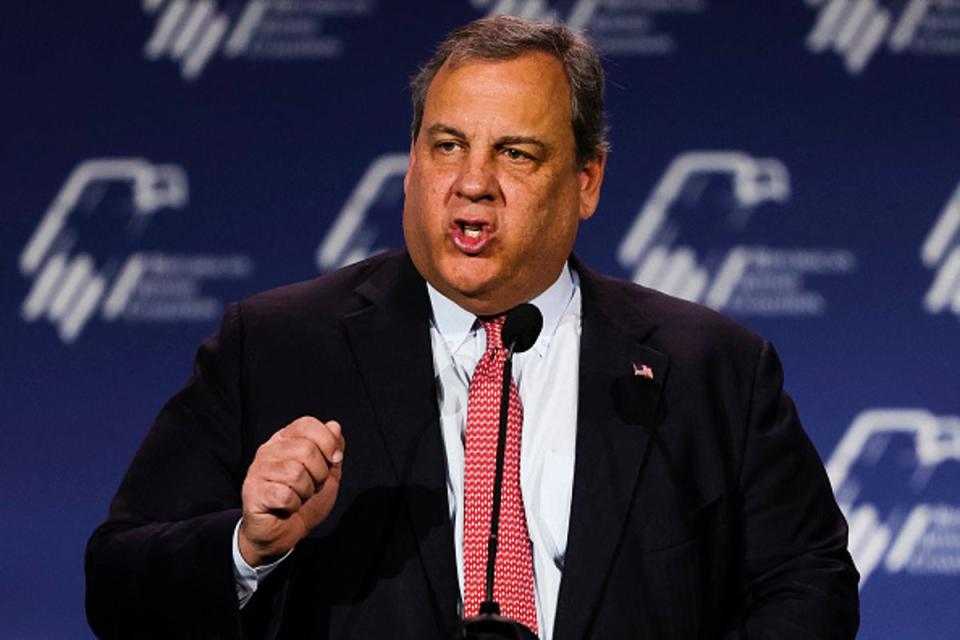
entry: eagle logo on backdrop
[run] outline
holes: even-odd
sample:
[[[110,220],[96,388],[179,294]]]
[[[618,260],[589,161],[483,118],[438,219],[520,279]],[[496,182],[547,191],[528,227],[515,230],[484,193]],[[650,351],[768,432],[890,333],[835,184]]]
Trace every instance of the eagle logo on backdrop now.
[[[321,272],[327,272],[357,262],[384,250],[401,244],[399,236],[394,243],[382,238],[383,230],[376,220],[397,220],[397,214],[403,195],[402,181],[406,172],[409,154],[396,152],[384,154],[374,158],[333,221],[329,230],[316,250],[316,265]]]
[[[157,212],[185,209],[189,199],[187,175],[178,164],[155,164],[141,158],[97,158],[83,161],[71,172],[19,256],[19,270],[30,282],[29,291],[21,306],[20,315],[25,322],[47,320],[55,326],[63,343],[74,342],[98,311],[104,321],[125,320],[159,322],[214,319],[222,312],[223,302],[199,292],[203,280],[243,278],[253,271],[252,261],[244,255],[174,255],[166,253],[134,250]]]
[[[147,14],[155,17],[154,28],[142,52],[147,60],[168,59],[178,64],[182,78],[188,81],[196,80],[218,53],[228,60],[241,58],[276,60],[335,59],[342,55],[346,46],[344,39],[325,30],[328,18],[366,17],[374,11],[374,0],[331,1],[301,0],[236,0],[224,3],[222,10],[214,0],[143,0],[142,7]]]
[[[955,489],[960,479],[960,416],[936,415],[924,409],[872,409],[858,414],[825,464],[838,501],[848,521],[850,551],[861,574],[861,589],[876,573],[938,576],[960,576],[960,502]]]
[[[929,313],[934,314],[950,311],[960,317],[960,183],[958,183],[952,195],[926,238],[921,250],[921,258],[924,265],[935,271],[934,279],[924,299],[924,307]]]
[[[960,55],[960,48],[957,44],[960,33],[960,23],[957,19],[957,0],[899,0],[895,2],[880,0],[805,0],[808,5],[818,10],[814,25],[806,38],[806,47],[813,53],[833,52],[840,56],[848,73],[855,76],[863,73],[873,58],[884,46],[892,54],[911,53],[917,55]]]
[[[772,248],[764,245],[743,243],[742,238],[764,205],[786,203],[791,195],[788,168],[776,158],[757,158],[740,151],[692,151],[679,154],[668,166],[627,231],[617,251],[617,260],[635,282],[733,314],[772,316],[811,316],[824,314],[827,302],[822,294],[807,287],[806,275],[849,274],[856,268],[856,257],[846,249],[800,248]]]

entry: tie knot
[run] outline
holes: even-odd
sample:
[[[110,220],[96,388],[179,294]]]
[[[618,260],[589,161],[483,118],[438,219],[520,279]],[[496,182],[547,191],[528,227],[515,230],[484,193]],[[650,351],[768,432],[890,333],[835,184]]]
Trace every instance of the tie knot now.
[[[480,317],[478,319],[485,332],[486,338],[486,352],[488,353],[502,349],[502,330],[506,317],[505,315],[490,317]]]

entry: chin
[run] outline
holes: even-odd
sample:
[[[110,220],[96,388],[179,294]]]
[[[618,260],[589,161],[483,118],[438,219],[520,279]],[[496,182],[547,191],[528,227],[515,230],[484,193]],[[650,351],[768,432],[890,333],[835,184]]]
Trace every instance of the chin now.
[[[456,279],[448,282],[449,286],[456,292],[456,294],[475,303],[482,303],[488,296],[490,288],[487,283],[472,280],[466,281]]]
[[[495,267],[485,260],[474,258],[467,258],[454,260],[438,270],[442,279],[463,295],[470,296],[482,295],[484,291],[489,290],[498,279],[498,272]]]
[[[442,281],[447,288],[447,291],[440,290],[464,308],[473,313],[485,315],[500,311],[496,307],[495,293],[496,289],[488,280],[475,278],[443,278]]]

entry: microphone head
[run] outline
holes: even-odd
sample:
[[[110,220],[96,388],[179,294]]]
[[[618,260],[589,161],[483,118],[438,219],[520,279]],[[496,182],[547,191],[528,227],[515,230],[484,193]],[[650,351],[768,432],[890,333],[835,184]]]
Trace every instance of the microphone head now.
[[[501,338],[505,348],[510,349],[512,344],[513,353],[523,352],[531,348],[536,341],[542,329],[543,323],[542,315],[537,307],[529,303],[524,303],[508,310],[501,334]]]

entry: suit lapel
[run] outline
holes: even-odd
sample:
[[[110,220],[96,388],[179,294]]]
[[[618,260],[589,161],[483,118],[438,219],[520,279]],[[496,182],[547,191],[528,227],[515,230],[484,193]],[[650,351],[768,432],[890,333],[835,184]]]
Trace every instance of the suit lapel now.
[[[388,261],[356,290],[373,304],[345,318],[344,324],[362,376],[412,522],[421,560],[434,596],[434,612],[442,628],[456,618],[458,592],[452,530],[448,509],[444,450],[440,432],[434,370],[429,332],[430,320],[429,302],[424,283],[405,254],[401,259]]]
[[[583,306],[579,382],[579,402],[574,485],[567,545],[555,624],[554,639],[585,638],[599,601],[625,525],[650,442],[662,385],[667,373],[668,357],[640,342],[655,327],[630,306],[631,298],[624,295],[622,283],[614,284],[590,272],[574,261],[581,278]],[[654,379],[643,375],[648,366]]]

